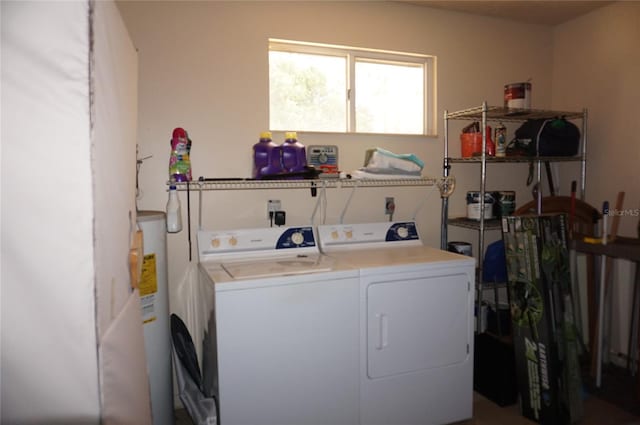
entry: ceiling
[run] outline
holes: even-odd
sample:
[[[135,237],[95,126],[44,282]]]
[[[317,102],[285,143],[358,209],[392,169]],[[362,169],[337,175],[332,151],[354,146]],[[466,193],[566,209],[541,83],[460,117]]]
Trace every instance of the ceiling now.
[[[402,1],[405,3],[454,11],[465,13],[495,17],[533,24],[537,24],[554,26],[571,20],[615,1],[601,1],[559,0],[553,1],[519,0],[486,1],[478,0],[474,1],[452,0],[448,1],[416,0],[414,1]]]

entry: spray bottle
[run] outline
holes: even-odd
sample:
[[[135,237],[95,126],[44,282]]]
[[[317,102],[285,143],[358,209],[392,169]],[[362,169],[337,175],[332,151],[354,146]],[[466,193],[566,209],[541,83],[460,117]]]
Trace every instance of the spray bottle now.
[[[166,223],[168,233],[179,233],[182,229],[182,219],[181,206],[176,187],[175,185],[171,185],[169,189],[169,198],[166,207],[167,220]]]

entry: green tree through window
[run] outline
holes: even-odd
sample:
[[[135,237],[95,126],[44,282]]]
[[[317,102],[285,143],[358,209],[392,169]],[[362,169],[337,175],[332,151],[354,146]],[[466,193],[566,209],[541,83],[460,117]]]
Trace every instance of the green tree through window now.
[[[376,51],[369,49],[358,49],[271,40],[269,54],[270,128],[277,131],[295,130],[302,131],[374,133],[389,134],[435,134],[435,101],[434,92],[435,58],[424,55]]]
[[[344,90],[346,83],[346,62],[345,58],[331,56],[311,55],[271,51],[270,56],[270,127],[275,130],[287,130],[291,129],[302,130],[346,132],[346,104]]]

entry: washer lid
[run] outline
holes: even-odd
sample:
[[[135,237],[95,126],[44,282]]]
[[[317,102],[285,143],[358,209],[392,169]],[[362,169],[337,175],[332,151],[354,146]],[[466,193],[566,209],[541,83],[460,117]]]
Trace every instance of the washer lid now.
[[[265,260],[253,261],[238,261],[223,263],[221,265],[224,270],[228,273],[230,277],[236,280],[295,275],[315,273],[332,271],[333,267],[333,259],[322,255],[298,255],[294,257],[274,258]]]

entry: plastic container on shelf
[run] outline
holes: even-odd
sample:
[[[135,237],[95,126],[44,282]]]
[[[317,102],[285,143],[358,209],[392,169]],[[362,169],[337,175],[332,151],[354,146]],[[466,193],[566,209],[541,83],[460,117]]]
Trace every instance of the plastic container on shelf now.
[[[460,136],[461,146],[461,157],[466,158],[480,155],[482,151],[482,132],[473,132],[467,133],[463,132]],[[491,136],[491,127],[487,126],[485,130],[486,138],[486,156],[495,156],[496,148]]]
[[[467,218],[470,219],[479,221],[481,218],[480,203],[481,197],[481,191],[468,191],[466,199],[467,203]],[[493,213],[494,206],[495,200],[492,192],[485,192],[484,197],[484,218],[485,220],[494,218]]]
[[[305,146],[297,140],[297,132],[285,132],[285,141],[282,146],[282,164],[285,172],[301,172],[306,170],[307,163]]]
[[[495,154],[496,157],[505,157],[506,155],[507,140],[506,139],[506,127],[501,123],[495,128],[495,143],[496,147]]]
[[[169,165],[169,179],[176,182],[192,181],[192,175],[190,157],[191,142],[186,131],[182,128],[175,128],[172,134],[172,138],[170,143],[171,147],[171,151]]]
[[[492,130],[490,126],[486,126],[485,130],[486,138],[486,155],[494,157],[496,153],[496,148],[495,144],[492,139]]]
[[[272,141],[272,133],[267,131],[260,134],[259,142],[253,146],[253,166],[252,177],[256,179],[260,179],[268,175],[272,175],[280,173],[283,171],[282,162],[282,147]]]
[[[501,218],[504,216],[508,216],[512,215],[515,211],[516,201],[516,195],[515,191],[499,191],[493,192],[494,204],[494,218]]]
[[[529,80],[526,82],[515,83],[504,85],[504,108],[512,108],[531,109],[531,95],[532,85]]]
[[[167,233],[179,233],[182,229],[182,219],[181,206],[177,191],[175,185],[170,185],[169,192],[169,196],[166,208],[167,218]]]
[[[461,157],[465,158],[476,156],[473,154],[479,154],[482,150],[482,133],[463,133],[460,135],[461,145]]]
[[[448,244],[448,251],[468,256],[473,256],[472,251],[472,244],[468,242],[460,241],[449,241]]]

